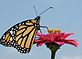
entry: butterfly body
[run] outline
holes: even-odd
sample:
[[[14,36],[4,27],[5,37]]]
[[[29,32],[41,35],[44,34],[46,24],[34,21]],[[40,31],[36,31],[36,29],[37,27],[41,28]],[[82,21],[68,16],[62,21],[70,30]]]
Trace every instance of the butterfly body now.
[[[30,51],[31,47],[33,44],[35,37],[36,34],[39,29],[40,31],[40,26],[39,22],[40,20],[40,16],[37,16],[35,19],[27,20],[19,23],[13,26],[3,34],[0,40],[0,44],[1,44],[8,47],[13,47],[17,49],[20,53],[28,53]]]

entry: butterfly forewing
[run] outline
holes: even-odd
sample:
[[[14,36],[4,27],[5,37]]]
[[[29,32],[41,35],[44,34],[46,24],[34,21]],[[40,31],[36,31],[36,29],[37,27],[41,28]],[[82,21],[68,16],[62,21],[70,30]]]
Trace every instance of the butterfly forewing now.
[[[0,43],[5,46],[9,47],[13,47],[17,49],[20,53],[24,53],[29,52],[31,47],[33,44],[35,37],[36,33],[38,30],[38,25],[40,24],[37,24],[37,20],[33,19],[34,20],[27,20],[17,24],[12,27],[7,31],[5,32],[1,38]]]

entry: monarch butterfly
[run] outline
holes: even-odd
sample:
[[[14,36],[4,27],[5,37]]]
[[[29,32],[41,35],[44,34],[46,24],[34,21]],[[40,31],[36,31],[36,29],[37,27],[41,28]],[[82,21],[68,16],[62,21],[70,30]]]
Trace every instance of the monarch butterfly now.
[[[36,34],[39,29],[40,31],[40,27],[41,27],[39,23],[40,23],[40,16],[38,16],[34,19],[32,19],[21,22],[13,26],[3,34],[0,40],[0,44],[1,44],[7,47],[13,47],[17,49],[20,53],[26,53],[30,52],[31,46],[33,45]],[[49,8],[48,7],[48,9],[49,9]]]
[[[31,20],[27,20],[17,24],[12,27],[7,31],[5,32],[1,38],[0,43],[5,46],[10,46],[16,48],[19,52],[24,53],[29,52],[32,44],[33,44],[34,38],[35,40],[35,35],[38,30],[40,30],[40,28],[38,27],[40,27],[39,23],[40,19],[40,16],[35,17],[37,18]]]

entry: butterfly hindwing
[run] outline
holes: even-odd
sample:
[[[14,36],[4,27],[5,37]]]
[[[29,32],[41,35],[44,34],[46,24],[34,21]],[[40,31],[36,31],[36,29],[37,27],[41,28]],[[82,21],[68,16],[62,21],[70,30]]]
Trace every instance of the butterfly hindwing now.
[[[7,31],[5,32],[1,38],[0,43],[5,46],[9,47],[13,47],[17,49],[20,53],[25,53],[30,51],[31,47],[33,44],[35,37],[36,33],[39,29],[39,22],[38,24],[37,20],[33,19],[34,20],[27,20],[17,24],[12,27]]]

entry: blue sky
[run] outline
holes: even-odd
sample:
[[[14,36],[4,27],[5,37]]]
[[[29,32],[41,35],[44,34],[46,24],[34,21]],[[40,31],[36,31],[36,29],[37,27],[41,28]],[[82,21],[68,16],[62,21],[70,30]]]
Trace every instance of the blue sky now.
[[[59,28],[64,32],[74,32],[75,34],[70,37],[73,38],[77,41],[78,41],[79,45],[78,47],[74,47],[70,45],[64,44],[66,45],[64,45],[57,51],[56,58],[59,59],[81,59],[82,57],[82,45],[81,47],[82,43],[82,26],[81,28],[82,24],[82,0],[0,0],[0,38],[4,32],[12,26],[19,22],[20,22],[26,19],[34,19],[36,16],[35,12],[33,8],[33,6],[37,6],[36,7],[38,14],[40,13],[49,7],[51,7],[51,6],[55,8],[53,9],[51,9],[46,12],[45,13],[41,15],[41,25],[45,25],[49,27],[50,28]],[[45,45],[41,46],[42,47],[36,47],[35,44],[32,48],[30,53],[28,54],[22,54],[18,53],[16,49],[12,48],[8,48],[1,45],[0,46],[0,59],[50,59],[50,53],[49,49],[46,48]]]

